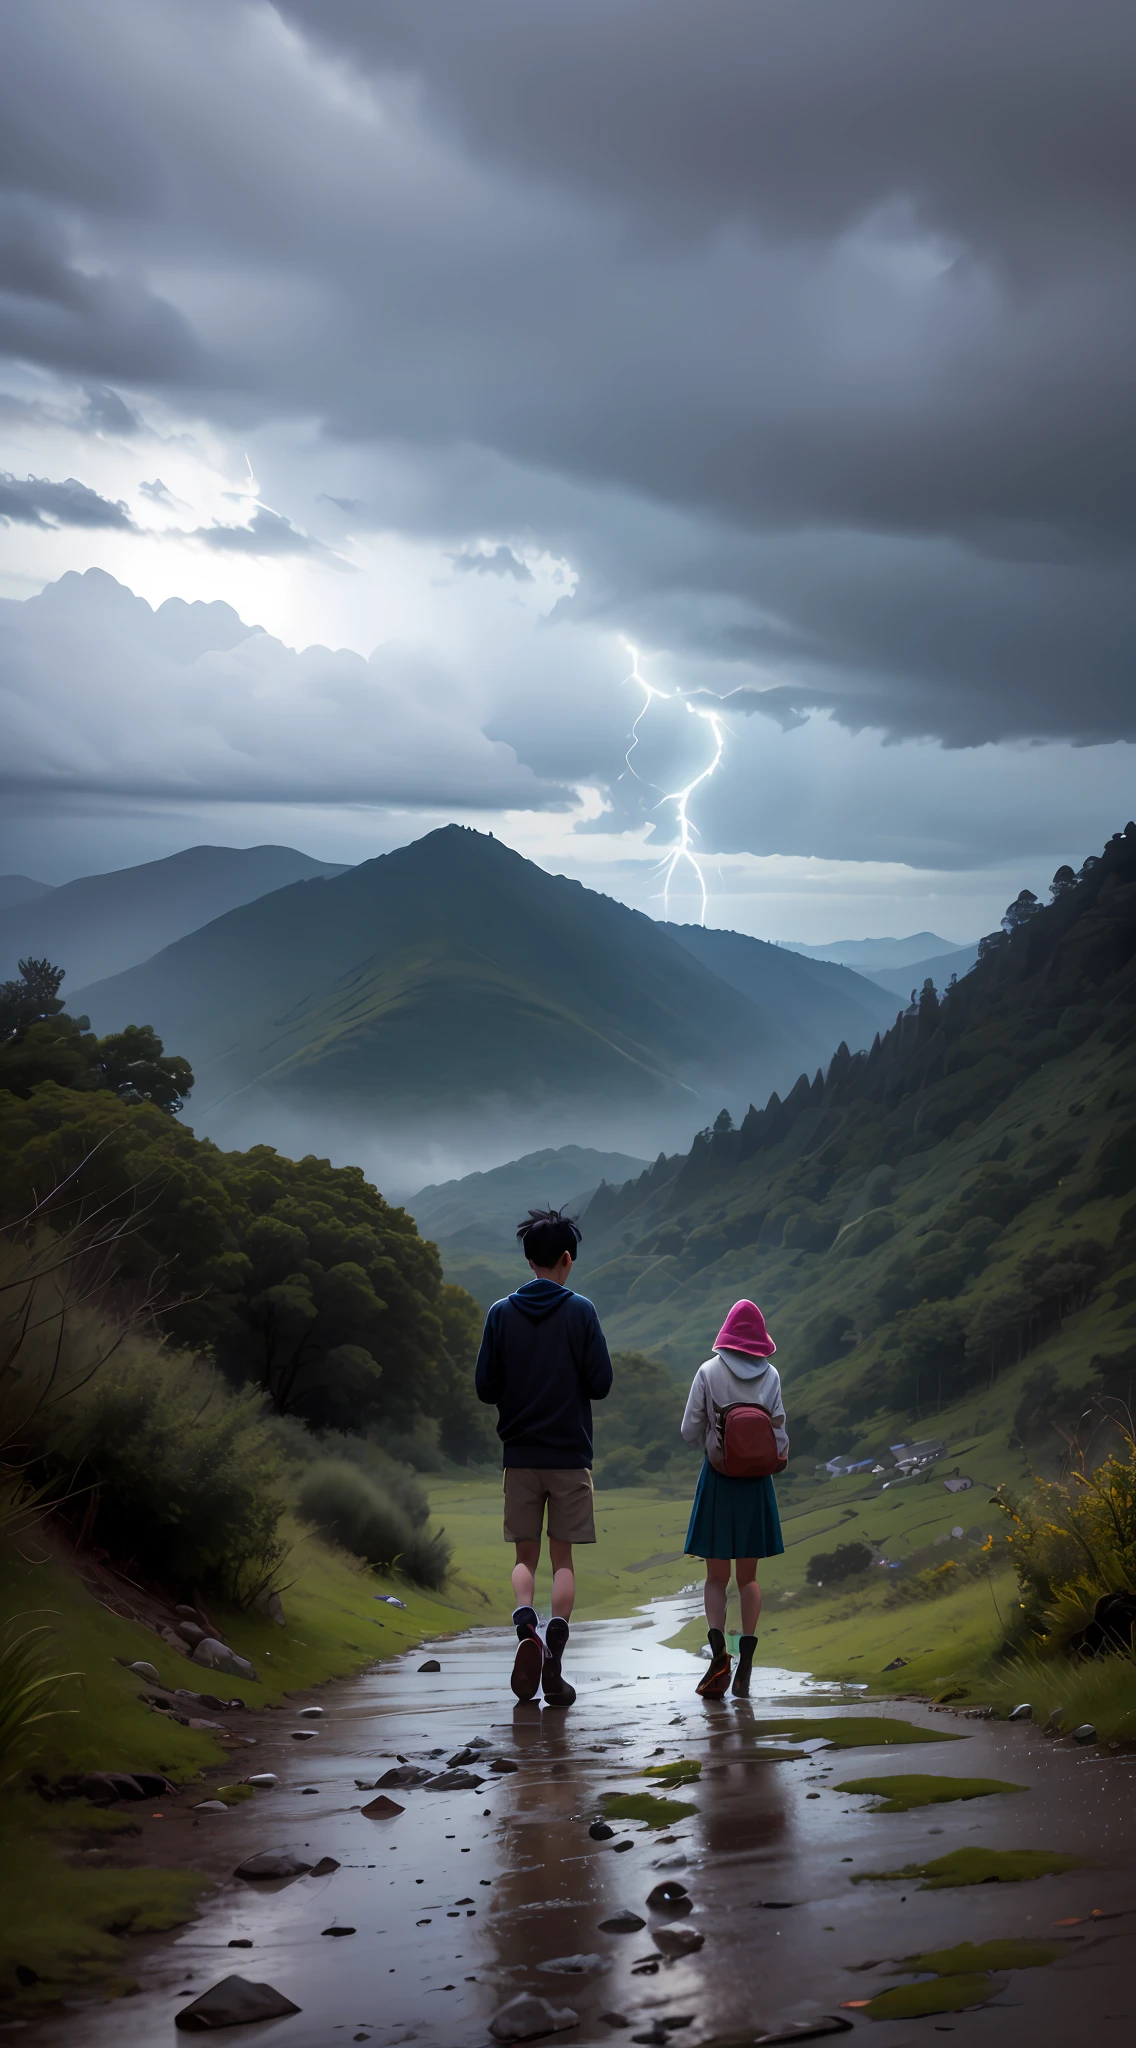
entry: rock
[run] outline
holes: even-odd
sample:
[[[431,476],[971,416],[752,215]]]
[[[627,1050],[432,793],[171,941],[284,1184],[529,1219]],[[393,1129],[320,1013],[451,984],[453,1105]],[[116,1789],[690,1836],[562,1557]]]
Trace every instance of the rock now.
[[[297,2014],[302,2009],[269,1985],[254,1983],[234,1974],[225,1978],[175,2015],[175,2026],[184,2031],[205,2031]]]
[[[537,1965],[537,1969],[548,1973],[581,1976],[601,1973],[609,1967],[605,1958],[595,1953],[581,1953],[548,1960]]]
[[[429,1779],[429,1789],[449,1791],[453,1790],[476,1789],[484,1783],[483,1777],[465,1769],[453,1769],[437,1774]]]
[[[514,1760],[503,1757],[498,1757],[493,1759],[489,1767],[492,1774],[512,1774],[519,1770],[519,1764]]]
[[[1030,1721],[1033,1717],[1032,1703],[1024,1702],[1014,1707],[1007,1719],[1013,1721]]]
[[[197,1643],[191,1652],[191,1660],[200,1665],[248,1680],[259,1682],[254,1666],[216,1638],[206,1636]]]
[[[892,1671],[906,1667],[907,1660],[897,1656],[890,1663],[883,1667],[885,1671]]]
[[[254,1611],[262,1614],[277,1626],[282,1627],[286,1625],[286,1618],[280,1594],[275,1591],[268,1591],[257,1596],[253,1603]]]
[[[448,1759],[448,1767],[453,1768],[467,1765],[478,1760],[478,1753],[470,1746],[466,1746]]]
[[[440,1672],[442,1668],[438,1659],[428,1659],[418,1667],[418,1674]]]
[[[689,1860],[685,1852],[680,1852],[675,1855],[653,1860],[651,1867],[660,1870],[672,1870],[686,1868]]]
[[[1056,1707],[1050,1712],[1045,1726],[1051,1731],[1059,1733],[1062,1720],[1062,1711],[1061,1707]]]
[[[297,1877],[308,1874],[314,1867],[309,1859],[290,1850],[285,1849],[274,1851],[262,1851],[246,1859],[234,1872],[235,1876],[251,1882],[269,1882]]]
[[[376,1601],[390,1605],[395,1608],[402,1610],[406,1609],[406,1603],[397,1597],[387,1594],[380,1594],[373,1597]]]
[[[177,1604],[174,1609],[176,1615],[196,1623],[200,1618],[197,1610],[194,1606],[186,1604]]]
[[[178,1624],[177,1633],[190,1645],[191,1650],[200,1642],[206,1639],[206,1632],[195,1622],[184,1621]]]
[[[231,1938],[226,1945],[232,1948],[252,1948],[254,1944],[250,1938]]]
[[[264,1772],[248,1776],[247,1783],[257,1789],[273,1789],[278,1783],[278,1778],[276,1774],[269,1772]]]
[[[467,1749],[476,1750],[490,1749],[495,1746],[491,1738],[483,1736],[477,1736],[470,1739],[466,1745]]]
[[[1081,1745],[1097,1741],[1097,1732],[1094,1725],[1089,1721],[1077,1727],[1073,1732],[1073,1739]]]
[[[337,1925],[333,1925],[321,1931],[324,1937],[344,1937],[354,1935],[356,1931],[355,1927]]]
[[[705,1936],[691,1928],[677,1927],[661,1927],[653,1930],[652,1939],[663,1954],[672,1958],[692,1954],[704,1946]]]
[[[156,1668],[150,1663],[140,1659],[127,1667],[130,1671],[151,1684],[160,1684],[160,1675]]]
[[[624,1910],[599,1923],[600,1931],[615,1933],[635,1933],[647,1924],[642,1917],[630,1910]]]
[[[657,1884],[648,1895],[646,1903],[649,1909],[656,1911],[683,1912],[691,1912],[693,1903],[690,1899],[686,1887],[677,1880],[669,1879]]]
[[[408,1787],[422,1784],[430,1780],[433,1774],[423,1767],[408,1764],[392,1767],[374,1782],[374,1789],[389,1787]]]
[[[79,1781],[79,1791],[92,1802],[107,1804],[118,1799],[139,1800],[153,1795],[147,1793],[136,1776],[123,1772],[96,1771],[84,1774]],[[164,1788],[165,1779],[159,1781]]]
[[[367,1818],[386,1818],[398,1816],[404,1812],[406,1808],[381,1793],[379,1796],[360,1809],[362,1813]]]
[[[629,1838],[615,1842],[613,1853],[619,1853],[629,1851],[634,1847],[634,1843]]]
[[[338,1860],[327,1856],[321,1858],[312,1868],[311,1875],[318,1877],[329,1875],[340,1867]]]
[[[498,2042],[507,2043],[530,2040],[577,2025],[580,2016],[570,2008],[555,2009],[546,1999],[530,1993],[521,1993],[502,2006],[489,2022],[489,2031]]]
[[[612,1839],[616,1831],[605,1821],[599,1820],[592,1823],[589,1828],[589,1834],[592,1839],[600,1841]]]
[[[610,2012],[599,2015],[600,2022],[611,2028],[621,2029],[629,2027],[633,2023],[623,2015],[615,2012]]]
[[[217,1799],[208,1799],[204,1801],[195,1803],[194,1812],[209,1814],[220,1813],[227,1813],[230,1809],[224,1801]]]
[[[315,1739],[316,1730],[302,1730],[300,1731],[291,1731],[291,1739],[301,1741],[305,1741]]]
[[[324,1711],[323,1707],[316,1706],[308,1706],[300,1709],[300,1714],[301,1718],[322,1718]]]

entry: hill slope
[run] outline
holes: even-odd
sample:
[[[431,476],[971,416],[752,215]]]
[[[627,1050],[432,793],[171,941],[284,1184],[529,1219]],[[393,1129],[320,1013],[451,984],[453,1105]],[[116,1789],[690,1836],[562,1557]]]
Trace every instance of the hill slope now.
[[[880,991],[874,981],[846,967],[813,960],[741,933],[669,924],[665,927],[694,958],[751,1000],[776,1012],[785,1008],[794,1018],[799,1060],[811,1066],[826,1063],[838,1043],[845,1040],[852,1049],[867,1048],[877,1030],[887,1029],[895,1020],[895,1000]]]
[[[898,997],[906,1004],[912,989],[919,990],[927,978],[931,979],[940,993],[946,989],[953,974],[961,977],[968,973],[978,958],[978,942],[972,945],[957,948],[897,967],[865,970],[865,975],[881,988]]]
[[[357,1126],[358,1119],[415,1132],[466,1126],[493,1133],[497,1158],[504,1142],[565,1139],[652,1153],[728,1101],[739,1107],[796,1071],[800,1030],[815,1005],[813,968],[800,963],[796,999],[761,1008],[705,968],[657,922],[572,881],[549,875],[490,837],[454,825],[330,880],[301,883],[229,913],[139,967],[73,996],[103,1029],[143,1017],[190,1057],[198,1078],[193,1117],[215,1132],[264,1128],[271,1104]]]
[[[574,1216],[603,1180],[619,1184],[646,1168],[647,1162],[627,1154],[568,1145],[558,1148],[544,1148],[498,1167],[422,1188],[407,1204],[423,1232],[441,1245],[455,1240],[480,1246],[490,1239],[494,1247],[515,1248],[515,1226],[531,1206],[567,1207]]]
[[[163,859],[104,874],[85,877],[35,895],[0,913],[0,978],[14,975],[19,957],[48,957],[66,969],[69,990],[127,969],[228,910],[296,881],[345,872],[341,866],[321,862],[291,848],[267,845],[248,848],[197,846]]]
[[[21,874],[0,874],[0,914],[23,904],[29,903],[52,892],[53,885],[40,882]]]
[[[1132,1400],[1136,1371],[1136,825],[1009,935],[988,941],[982,960],[942,1003],[926,999],[865,1056],[840,1050],[819,1083],[802,1075],[790,1095],[656,1166],[620,1191],[601,1189],[588,1209],[588,1280],[613,1342],[647,1349],[685,1370],[704,1356],[724,1308],[743,1293],[763,1302],[778,1341],[797,1453],[874,1452],[912,1425],[925,1432],[939,1415],[966,1406],[977,1434],[992,1428],[1053,1442],[1052,1421],[1074,1422],[1095,1390]]]

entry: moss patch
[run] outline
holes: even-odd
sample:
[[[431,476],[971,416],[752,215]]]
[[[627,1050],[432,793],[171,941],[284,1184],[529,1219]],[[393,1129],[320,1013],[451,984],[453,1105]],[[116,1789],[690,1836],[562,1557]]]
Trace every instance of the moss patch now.
[[[1025,1791],[1026,1787],[1008,1782],[989,1779],[910,1774],[868,1777],[839,1784],[834,1789],[843,1794],[876,1794],[883,1803],[869,1810],[881,1813],[901,1812],[917,1807]]]
[[[653,1828],[669,1826],[695,1813],[697,1808],[687,1803],[661,1798],[649,1793],[635,1794],[604,1794],[603,1801],[605,1812],[610,1819],[643,1821]]]
[[[1001,1980],[988,1974],[945,1976],[911,1985],[893,1987],[874,1996],[864,2008],[868,2017],[875,2020],[908,2019],[961,2010],[984,2003],[990,1996],[1004,1987]]]
[[[905,1958],[894,1967],[897,1974],[933,1972],[941,1976],[1018,1970],[1045,1966],[1055,1961],[1062,1953],[1060,1945],[1021,1939],[995,1939],[979,1944],[964,1942],[953,1948]]]
[[[1024,1882],[1082,1867],[1084,1858],[1041,1850],[1003,1851],[975,1847],[961,1849],[923,1864],[911,1864],[897,1870],[856,1873],[851,1882],[919,1878],[924,1880],[919,1889],[934,1889],[997,1882]]]
[[[701,1761],[696,1759],[681,1759],[668,1764],[648,1766],[641,1775],[657,1779],[673,1789],[683,1785],[698,1782],[701,1771]]]
[[[960,1736],[944,1731],[925,1729],[903,1720],[879,1716],[826,1717],[765,1720],[754,1723],[754,1731],[758,1736],[787,1734],[797,1741],[820,1739],[834,1748],[874,1747],[961,1740]]]

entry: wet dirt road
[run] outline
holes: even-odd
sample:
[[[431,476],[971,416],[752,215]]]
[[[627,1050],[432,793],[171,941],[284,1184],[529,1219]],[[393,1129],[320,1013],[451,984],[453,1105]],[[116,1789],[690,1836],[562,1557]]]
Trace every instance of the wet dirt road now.
[[[376,2047],[482,2048],[493,2012],[519,1991],[532,1990],[579,2015],[565,2042],[627,2042],[646,2033],[684,2045],[746,2040],[835,2014],[882,2044],[928,2043],[951,2031],[973,2044],[1130,2043],[1136,2018],[1136,1762],[1049,1740],[1032,1728],[972,1721],[907,1702],[881,1704],[792,1674],[755,1669],[753,1699],[702,1704],[692,1693],[701,1667],[665,1644],[692,1607],[691,1599],[660,1601],[633,1620],[579,1624],[565,1665],[580,1695],[569,1711],[515,1705],[507,1685],[514,1643],[505,1630],[473,1631],[321,1692],[322,1719],[280,1714],[281,1734],[247,1754],[250,1768],[278,1771],[278,1789],[186,1828],[189,1862],[204,1829],[230,1869],[252,1852],[286,1847],[339,1861],[332,1874],[264,1888],[229,1879],[207,1898],[200,1920],[141,1960],[141,1993],[108,2007],[73,2008],[21,2031],[30,2048],[146,2048],[175,2043],[174,2012],[231,1971],[273,1985],[303,2009],[293,2018],[227,2030],[224,2039],[303,2048],[366,2040]],[[1062,1943],[1055,1965],[1012,1971],[984,2008],[913,2020],[872,2021],[843,2003],[887,1988],[895,1958],[998,1936]],[[916,1879],[854,1884],[857,1871],[890,1869],[973,1845],[1067,1851],[1087,1867],[1031,1882],[921,1892]],[[367,1820],[356,1778],[373,1782],[401,1756],[437,1772],[475,1737],[519,1767],[467,1791],[393,1790],[405,1811],[394,1819]],[[1025,1793],[883,1815],[835,1787],[849,1778],[910,1771],[1011,1780]],[[798,1736],[796,1761],[770,1759],[787,1744],[762,1735],[757,1723],[791,1711],[812,1719],[885,1714],[959,1741],[840,1749]],[[684,1757],[702,1761],[701,1783],[669,1794],[696,1809],[667,1829],[617,1822],[613,1841],[589,1838],[606,1793],[652,1790],[644,1767]],[[686,1885],[694,1908],[675,1920],[646,1908],[647,1893],[667,1877]],[[673,1961],[659,1954],[653,1931],[671,1924],[705,1936],[698,1952]],[[603,1932],[599,1923],[628,1908],[647,1923],[630,1934]],[[599,1959],[584,1975],[546,1967],[579,1956]],[[293,1742],[292,1731],[316,1728],[312,1741]],[[418,1673],[432,1655],[441,1672]]]

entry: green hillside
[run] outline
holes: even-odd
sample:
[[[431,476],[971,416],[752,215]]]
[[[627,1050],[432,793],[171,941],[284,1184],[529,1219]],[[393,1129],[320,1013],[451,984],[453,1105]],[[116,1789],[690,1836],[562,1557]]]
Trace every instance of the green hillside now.
[[[196,1114],[216,1136],[269,1100],[307,1111],[317,1106],[356,1123],[371,1116],[415,1130],[460,1116],[493,1122],[540,1105],[544,1138],[556,1116],[578,1138],[580,1112],[621,1122],[603,1133],[609,1146],[635,1134],[679,1133],[726,1098],[741,1104],[794,1072],[797,1039],[815,1005],[812,963],[799,963],[797,1002],[764,1010],[699,964],[655,921],[564,878],[550,876],[491,837],[453,826],[329,880],[307,881],[230,912],[137,968],[73,996],[103,1031],[117,1018],[144,1016],[185,1051],[197,1074]]]
[[[1077,875],[1061,870],[1048,908],[1020,898],[970,974],[939,1001],[932,987],[866,1055],[840,1048],[827,1069],[728,1130],[723,1119],[682,1157],[662,1160],[622,1190],[600,1190],[587,1211],[588,1283],[613,1342],[658,1355],[684,1376],[707,1354],[724,1310],[740,1294],[760,1299],[778,1338],[798,1474],[811,1457],[871,1453],[913,1430],[969,1441],[993,1431],[1034,1451],[1061,1444],[1053,1424],[1071,1426],[1095,1395],[1130,1397],[1136,1366],[1136,830],[1131,824]]]

